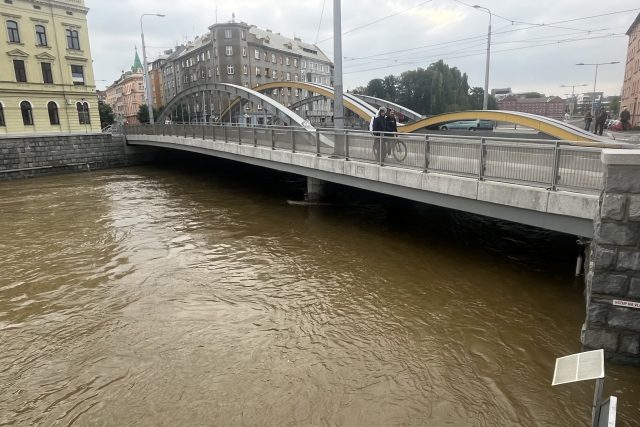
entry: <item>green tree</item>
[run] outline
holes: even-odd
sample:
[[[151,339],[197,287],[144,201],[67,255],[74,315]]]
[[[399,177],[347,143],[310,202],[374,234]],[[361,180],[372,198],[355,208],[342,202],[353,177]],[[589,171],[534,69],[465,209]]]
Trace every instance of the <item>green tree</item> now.
[[[384,81],[381,79],[372,79],[368,84],[366,88],[366,94],[370,96],[381,98],[385,98],[385,92]]]
[[[142,124],[148,124],[150,121],[148,106],[145,104],[140,105],[140,106],[136,116],[137,120]]]
[[[114,123],[115,117],[113,110],[109,105],[99,100],[98,105],[99,113],[101,125],[101,128],[104,128]]]
[[[609,103],[609,111],[612,118],[617,118],[620,111],[620,96],[610,96],[608,97]]]

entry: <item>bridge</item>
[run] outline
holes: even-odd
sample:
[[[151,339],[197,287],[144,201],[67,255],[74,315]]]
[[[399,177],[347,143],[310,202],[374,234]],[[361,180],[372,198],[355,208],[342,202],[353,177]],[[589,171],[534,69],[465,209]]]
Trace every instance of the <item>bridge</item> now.
[[[126,132],[127,143],[194,152],[309,177],[313,194],[318,182],[332,182],[435,205],[586,237],[593,237],[593,219],[596,213],[602,184],[601,148],[580,146],[567,141],[529,140],[510,140],[499,138],[404,134],[382,140],[384,144],[397,144],[405,149],[382,158],[374,148],[381,141],[367,132],[350,130],[339,131],[298,128],[291,126],[251,127],[220,125],[186,125],[128,126]],[[344,155],[336,155],[335,144],[344,145]]]

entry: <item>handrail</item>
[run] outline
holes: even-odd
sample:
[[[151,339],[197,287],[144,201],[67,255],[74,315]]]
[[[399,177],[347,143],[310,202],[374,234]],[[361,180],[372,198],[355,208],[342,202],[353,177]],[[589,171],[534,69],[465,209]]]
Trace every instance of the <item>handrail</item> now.
[[[129,139],[133,135],[160,135],[218,141],[319,156],[330,156],[348,161],[353,160],[406,169],[441,173],[475,178],[481,181],[489,180],[510,182],[545,188],[551,191],[598,192],[602,189],[603,167],[600,158],[601,148],[631,148],[630,144],[604,144],[585,146],[574,141],[560,141],[424,134],[398,134],[394,136],[373,136],[370,132],[352,130],[316,129],[312,133],[303,128],[288,126],[230,126],[214,124],[184,125],[126,126],[126,133]],[[343,154],[336,156],[334,147],[339,141],[344,147]],[[385,147],[382,157],[375,145]],[[393,147],[387,155],[386,147]]]

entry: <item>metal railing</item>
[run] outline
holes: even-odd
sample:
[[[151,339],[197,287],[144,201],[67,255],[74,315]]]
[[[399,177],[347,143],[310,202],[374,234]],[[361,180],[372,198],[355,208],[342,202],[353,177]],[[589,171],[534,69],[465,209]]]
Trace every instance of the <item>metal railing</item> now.
[[[147,125],[127,126],[125,131],[126,135],[159,135],[222,141],[230,143],[324,156],[329,156],[402,168],[477,178],[475,179],[517,183],[550,189],[583,192],[599,192],[603,184],[603,166],[600,159],[602,146],[584,146],[568,141],[560,141],[423,134],[402,134],[383,136],[373,136],[370,132],[357,130],[316,129],[314,133],[298,127],[278,126],[258,127],[231,125],[206,125],[172,124],[151,126]],[[336,145],[343,148],[336,151]]]

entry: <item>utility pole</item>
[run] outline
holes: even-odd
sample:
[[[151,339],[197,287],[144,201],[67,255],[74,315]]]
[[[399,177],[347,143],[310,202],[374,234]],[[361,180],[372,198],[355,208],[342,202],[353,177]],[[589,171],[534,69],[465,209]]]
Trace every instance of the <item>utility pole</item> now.
[[[488,110],[489,73],[490,71],[490,57],[491,35],[492,27],[491,23],[492,19],[492,15],[491,10],[485,7],[477,5],[473,5],[472,7],[477,9],[486,11],[489,15],[489,21],[487,41],[486,65],[485,74],[484,92],[483,103],[483,110]]]
[[[140,17],[140,23],[142,44],[143,54],[144,78],[145,82],[145,94],[148,110],[149,116],[149,120],[150,125],[154,125],[152,91],[147,61],[143,27],[143,16],[151,16],[164,17],[164,14],[142,14]]]
[[[342,131],[344,127],[343,86],[342,63],[342,45],[341,22],[341,0],[333,0],[333,7],[334,37],[334,107],[333,115],[334,121],[334,128],[336,132],[334,151],[334,155],[340,156],[344,156],[345,153],[344,140],[337,135],[337,131]]]

